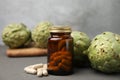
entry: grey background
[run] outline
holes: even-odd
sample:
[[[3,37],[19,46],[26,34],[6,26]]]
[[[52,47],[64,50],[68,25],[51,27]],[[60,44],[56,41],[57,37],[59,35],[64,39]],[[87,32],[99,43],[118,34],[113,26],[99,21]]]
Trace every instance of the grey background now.
[[[78,30],[86,33],[92,38],[96,35],[105,31],[109,31],[120,34],[120,0],[0,0],[0,37],[2,31],[5,26],[11,23],[19,23],[21,22],[25,24],[32,30],[36,24],[37,24],[42,21],[49,21],[55,24],[56,25],[69,25],[71,26],[73,30]],[[2,44],[3,45],[1,37],[0,38],[0,44]]]

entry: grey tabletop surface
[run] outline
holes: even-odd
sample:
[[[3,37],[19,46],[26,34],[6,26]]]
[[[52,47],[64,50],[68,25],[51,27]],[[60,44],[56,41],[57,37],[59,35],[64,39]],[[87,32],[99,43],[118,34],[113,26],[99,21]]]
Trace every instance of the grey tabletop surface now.
[[[37,57],[23,57],[11,58],[6,56],[6,51],[7,47],[3,46],[0,46],[0,80],[120,80],[120,74],[108,74],[110,75],[101,73],[95,71],[90,68],[75,68],[74,73],[75,74],[64,76],[59,76],[51,75],[44,77],[37,77],[36,75],[26,74],[23,69],[25,69],[23,68],[32,64],[41,63],[47,63],[47,58],[46,56],[40,57],[41,56]]]

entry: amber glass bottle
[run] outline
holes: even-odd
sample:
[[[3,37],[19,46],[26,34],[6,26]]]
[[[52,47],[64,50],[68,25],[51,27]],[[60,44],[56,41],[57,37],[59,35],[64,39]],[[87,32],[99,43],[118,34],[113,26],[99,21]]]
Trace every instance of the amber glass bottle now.
[[[71,28],[69,27],[51,27],[50,29],[50,33],[51,35],[49,39],[48,40],[48,71],[50,74],[59,75],[68,75],[73,73],[73,39],[70,34],[71,34]]]

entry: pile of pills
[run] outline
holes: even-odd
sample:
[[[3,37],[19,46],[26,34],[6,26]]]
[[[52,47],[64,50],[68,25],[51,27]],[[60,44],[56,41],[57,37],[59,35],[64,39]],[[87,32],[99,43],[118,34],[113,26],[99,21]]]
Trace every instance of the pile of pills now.
[[[45,64],[39,63],[41,64],[36,64],[25,67],[24,70],[25,72],[31,74],[35,74],[39,77],[43,76],[47,76],[48,74],[47,68],[47,64]]]

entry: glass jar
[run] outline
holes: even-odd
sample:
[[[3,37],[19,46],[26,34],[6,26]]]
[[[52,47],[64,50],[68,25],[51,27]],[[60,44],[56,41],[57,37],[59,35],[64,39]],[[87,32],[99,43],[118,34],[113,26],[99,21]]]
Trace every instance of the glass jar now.
[[[71,36],[71,28],[69,27],[51,27],[50,30],[51,37],[48,39],[48,71],[50,74],[59,75],[65,75],[72,74],[73,72],[73,38]]]

